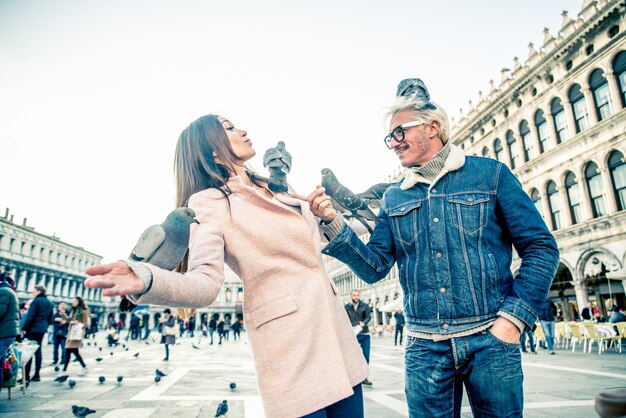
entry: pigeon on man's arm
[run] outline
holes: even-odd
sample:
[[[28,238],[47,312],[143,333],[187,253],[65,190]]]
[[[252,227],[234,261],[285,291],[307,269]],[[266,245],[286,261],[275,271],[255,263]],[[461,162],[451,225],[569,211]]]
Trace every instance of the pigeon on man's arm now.
[[[379,183],[372,186],[362,193],[357,194],[369,207],[374,208],[381,208],[381,201],[382,197],[385,192],[393,183]]]
[[[144,231],[131,253],[129,257],[129,261],[136,262],[145,262],[167,270],[172,270],[181,263],[188,249],[190,236],[190,225],[193,223],[199,223],[195,218],[195,213],[192,209],[185,207],[179,207],[171,212],[162,224],[151,226]],[[123,297],[119,307],[122,312],[129,311],[137,307],[125,297]]]

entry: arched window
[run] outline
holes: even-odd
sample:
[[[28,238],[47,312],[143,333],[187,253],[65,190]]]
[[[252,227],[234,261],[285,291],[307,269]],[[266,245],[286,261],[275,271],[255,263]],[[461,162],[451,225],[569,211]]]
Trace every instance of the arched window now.
[[[554,181],[550,181],[547,185],[547,189],[546,190],[548,198],[548,201],[553,229],[554,230],[558,230],[561,226],[560,215],[561,207],[558,190]]]
[[[485,146],[482,151],[482,155],[483,157],[487,157],[488,159],[489,155],[489,151],[488,147]]]
[[[498,161],[503,162],[504,162],[504,151],[502,145],[501,140],[497,138],[494,143],[494,149],[495,157]]]
[[[524,150],[524,157],[525,161],[529,161],[535,157],[531,134],[528,122],[524,119],[520,124],[519,128],[520,130],[520,134]]]
[[[556,130],[556,138],[558,144],[568,139],[568,134],[567,130],[566,117],[564,109],[562,102],[559,98],[554,98],[551,103],[551,112],[554,122]]]
[[[582,219],[582,212],[580,195],[578,181],[577,183],[576,177],[573,172],[568,172],[565,178],[565,186],[568,199],[570,212],[573,224],[579,223]]]
[[[609,155],[608,165],[610,173],[615,197],[617,205],[617,210],[620,211],[626,209],[626,160],[621,152],[615,151]]]
[[[517,141],[514,136],[513,131],[509,130],[506,134],[506,139],[510,157],[511,163],[511,169],[514,169],[519,166],[519,151]]]
[[[548,140],[549,136],[548,135],[548,128],[544,113],[542,110],[538,110],[535,114],[534,119],[539,141],[540,148],[539,152],[542,153],[547,150]]]
[[[598,167],[593,161],[587,164],[585,171],[585,177],[589,192],[589,197],[591,201],[591,206],[593,218],[601,217],[606,214],[606,206],[604,200],[604,191],[602,179]]]
[[[613,70],[618,83],[618,85],[620,92],[620,99],[622,107],[626,107],[626,51],[621,51],[616,57],[613,63]]]
[[[599,121],[603,120],[611,116],[612,110],[611,102],[608,83],[604,76],[603,71],[599,69],[595,69],[591,74],[589,81],[590,88],[593,94],[596,109]]]
[[[532,189],[530,195],[531,199],[533,202],[537,210],[542,216],[543,218],[543,209],[542,205],[541,196],[538,190],[536,189]]]
[[[575,128],[576,134],[584,130],[588,127],[588,115],[587,108],[584,96],[581,90],[581,86],[578,84],[574,84],[570,89],[568,94],[568,98],[571,104],[574,116],[575,122]]]

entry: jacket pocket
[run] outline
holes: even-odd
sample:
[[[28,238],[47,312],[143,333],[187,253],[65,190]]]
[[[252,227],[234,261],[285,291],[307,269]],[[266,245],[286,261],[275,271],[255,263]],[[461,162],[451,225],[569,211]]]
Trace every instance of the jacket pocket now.
[[[419,212],[422,205],[422,201],[414,201],[388,210],[388,214],[395,238],[399,240],[405,247],[405,252],[409,246],[413,245],[420,231]]]
[[[489,201],[489,196],[483,193],[469,193],[463,194],[455,195],[448,199],[453,215],[453,223],[459,228],[470,234],[474,234],[478,231],[486,226],[488,216],[487,212]]]
[[[252,324],[256,329],[267,323],[278,318],[285,316],[294,312],[298,309],[296,302],[290,294],[264,304],[254,309],[250,314]]]

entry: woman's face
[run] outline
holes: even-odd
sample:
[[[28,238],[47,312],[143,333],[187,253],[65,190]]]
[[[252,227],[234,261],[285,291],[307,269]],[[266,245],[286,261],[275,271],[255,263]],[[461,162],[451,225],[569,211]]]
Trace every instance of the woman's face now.
[[[246,131],[235,127],[233,123],[222,117],[218,118],[225,130],[231,146],[235,155],[245,162],[255,156],[256,152],[252,147],[252,143],[248,137]]]
[[[77,299],[73,299],[72,304],[73,307],[77,307],[78,305],[78,301]]]

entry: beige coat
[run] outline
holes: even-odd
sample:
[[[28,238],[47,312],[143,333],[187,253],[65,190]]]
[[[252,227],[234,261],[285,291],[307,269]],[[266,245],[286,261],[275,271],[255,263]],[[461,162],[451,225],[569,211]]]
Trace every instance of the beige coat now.
[[[90,312],[88,308],[82,311],[81,318],[78,320],[84,325],[83,330],[83,337],[90,324]],[[82,345],[82,340],[67,340],[65,348],[78,348]],[[73,316],[69,319],[75,319]]]
[[[271,199],[243,183],[240,177],[233,177],[228,184],[233,193],[229,197],[230,206],[218,189],[207,189],[192,196],[188,204],[196,213],[200,225],[192,225],[190,244],[188,273],[183,274],[166,271],[147,264],[153,275],[151,290],[138,298],[138,303],[197,308],[209,306],[217,298],[224,279],[224,261],[242,279],[245,291],[244,317],[255,362],[258,383],[267,418],[301,417],[350,396],[353,388],[368,376],[367,366],[335,286],[323,268],[320,249],[320,236],[316,221],[306,202],[278,193]]]

